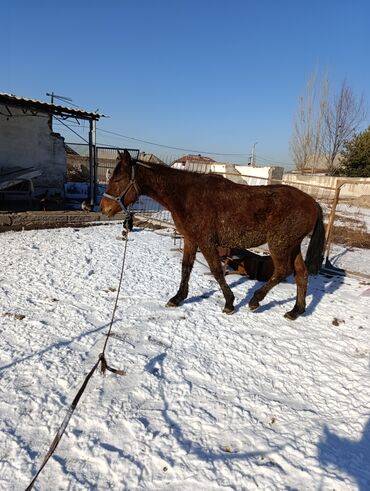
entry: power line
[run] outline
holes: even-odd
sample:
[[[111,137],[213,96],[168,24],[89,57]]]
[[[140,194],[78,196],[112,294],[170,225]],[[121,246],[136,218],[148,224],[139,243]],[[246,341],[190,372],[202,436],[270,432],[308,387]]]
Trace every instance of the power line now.
[[[156,143],[134,137],[132,137],[115,132],[110,131],[97,128],[98,132],[106,133],[121,138],[135,141],[172,150],[176,150],[201,154],[227,156],[250,157],[252,154],[224,153],[212,152],[190,149],[178,147],[174,147],[167,145]],[[285,165],[286,166],[294,166],[294,164],[290,162],[285,162],[279,161],[275,159],[262,156],[258,154],[255,158],[263,162]],[[61,124],[65,126],[72,132],[78,136],[78,137],[87,143],[89,142],[70,127],[72,126],[77,126],[81,128],[81,126],[77,124],[73,123],[66,124],[62,121],[56,118],[59,122]],[[82,128],[84,130],[86,128]]]
[[[228,153],[210,152],[202,150],[189,149],[185,148],[178,147],[174,147],[145,140],[125,135],[119,133],[113,132],[107,130],[97,129],[97,131],[102,132],[113,135],[119,137],[151,145],[169,149],[195,153],[200,154],[216,155],[227,156],[231,156],[248,157],[251,155],[248,153]]]
[[[260,155],[256,155],[256,159],[257,157],[259,161],[260,160],[277,164],[286,165],[291,166],[295,164],[291,163],[286,162],[282,162],[275,159],[271,159],[266,157],[264,157]]]
[[[85,142],[88,143],[90,142],[84,138],[75,131],[68,125],[61,120],[59,118],[55,117],[57,120],[58,121],[63,125],[70,131],[76,135]]]

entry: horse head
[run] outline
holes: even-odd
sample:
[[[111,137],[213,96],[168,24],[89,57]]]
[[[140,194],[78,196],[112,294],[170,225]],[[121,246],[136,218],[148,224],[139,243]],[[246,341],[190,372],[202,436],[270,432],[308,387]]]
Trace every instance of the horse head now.
[[[139,193],[138,187],[135,178],[135,164],[131,159],[129,152],[125,149],[123,153],[118,151],[118,162],[108,183],[106,190],[100,203],[100,207],[103,213],[109,216],[112,216],[121,211],[128,215],[127,207],[138,199]]]

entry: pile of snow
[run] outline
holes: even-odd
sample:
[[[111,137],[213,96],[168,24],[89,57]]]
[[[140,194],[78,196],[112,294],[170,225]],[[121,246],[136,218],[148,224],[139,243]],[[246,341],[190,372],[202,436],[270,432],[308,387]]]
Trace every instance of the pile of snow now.
[[[310,279],[307,313],[293,323],[282,316],[294,305],[295,287],[291,279],[273,288],[257,312],[249,312],[247,303],[258,283],[238,276],[227,277],[236,297],[237,312],[230,317],[221,313],[224,301],[214,278],[208,275],[201,256],[193,269],[189,298],[178,310],[163,307],[179,286],[181,258],[169,235],[135,229],[128,242],[127,265],[113,333],[108,344],[108,363],[127,372],[125,376],[95,374],[81,400],[63,438],[34,488],[42,490],[145,490],[337,489],[370,489],[370,393],[369,282],[361,279],[319,276]],[[34,231],[0,234],[2,252],[0,284],[0,490],[24,490],[38,468],[76,392],[101,352],[115,299],[124,243],[116,238],[121,234],[119,224],[89,228]],[[369,263],[370,251],[362,251],[362,264]],[[339,253],[338,265],[348,255]]]

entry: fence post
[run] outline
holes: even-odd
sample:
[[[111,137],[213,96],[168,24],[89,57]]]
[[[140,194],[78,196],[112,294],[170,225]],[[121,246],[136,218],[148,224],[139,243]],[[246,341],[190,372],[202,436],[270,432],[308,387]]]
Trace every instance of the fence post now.
[[[334,219],[335,219],[336,208],[339,200],[340,192],[343,185],[348,184],[357,184],[362,182],[360,181],[355,182],[347,180],[338,180],[337,183],[333,202],[331,211],[327,228],[326,233],[326,257],[328,259],[332,243]]]
[[[328,224],[326,231],[326,258],[328,258],[330,252],[332,240],[333,231],[333,227],[335,216],[337,204],[338,204],[341,187],[342,186],[341,181],[337,181],[336,190],[335,188],[335,193],[332,206]]]
[[[96,170],[96,121],[93,119],[90,120],[89,139],[89,161],[90,183],[90,194],[89,198],[90,202],[90,206],[93,208],[95,204]]]

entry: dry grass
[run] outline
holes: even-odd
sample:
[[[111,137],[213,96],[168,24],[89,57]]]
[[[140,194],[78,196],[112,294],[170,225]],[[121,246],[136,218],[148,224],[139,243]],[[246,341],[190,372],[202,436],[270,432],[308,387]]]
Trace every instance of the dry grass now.
[[[341,220],[339,221],[343,222],[345,227],[359,228],[363,228],[365,225],[363,221],[360,217],[353,216],[347,216],[337,212],[336,216],[336,220]]]
[[[334,225],[333,232],[333,242],[338,244],[342,244],[351,247],[366,248],[370,248],[370,233],[368,233],[365,226],[353,228],[349,226],[343,225]]]
[[[351,215],[347,215],[342,211],[337,211],[335,218],[333,230],[333,243],[344,245],[348,247],[370,248],[370,234],[367,230],[367,227],[360,210],[356,213],[351,212]],[[324,210],[324,221],[327,226],[329,220],[330,210]]]

